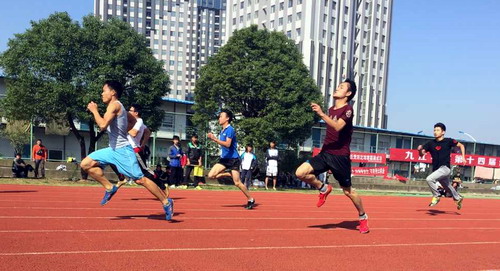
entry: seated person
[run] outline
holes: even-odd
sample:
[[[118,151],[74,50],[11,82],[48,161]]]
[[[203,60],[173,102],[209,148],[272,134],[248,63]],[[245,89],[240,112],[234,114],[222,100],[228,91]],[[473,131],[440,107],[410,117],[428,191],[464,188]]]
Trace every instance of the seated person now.
[[[169,176],[168,172],[162,170],[162,166],[159,164],[155,167],[157,168],[153,171],[154,173],[155,178],[156,178],[161,181],[161,182],[166,183],[168,182],[168,178]]]
[[[28,177],[28,173],[29,171],[33,171],[34,169],[31,165],[27,165],[21,157],[21,153],[17,153],[15,158],[13,161],[12,165],[12,169],[14,177],[19,178],[24,178]]]

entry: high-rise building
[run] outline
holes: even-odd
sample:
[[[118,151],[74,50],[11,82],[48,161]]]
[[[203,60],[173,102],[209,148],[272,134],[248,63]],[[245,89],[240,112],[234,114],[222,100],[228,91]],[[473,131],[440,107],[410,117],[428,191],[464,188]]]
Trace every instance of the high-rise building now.
[[[392,0],[227,0],[227,19],[226,26],[227,40],[234,30],[240,29],[254,24],[262,28],[283,32],[290,38],[294,40],[304,56],[304,62],[310,70],[310,76],[316,81],[324,96],[327,106],[332,106],[332,94],[338,84],[348,77],[352,79],[358,84],[358,92],[353,100],[355,115],[354,124],[359,125],[380,128],[387,128],[386,101],[392,10]]]
[[[225,34],[225,0],[98,0],[94,0],[94,14],[105,21],[112,17],[117,17],[128,23],[140,33],[146,36],[155,57],[163,61],[165,70],[169,71],[171,82],[171,91],[169,98],[181,100],[194,100],[193,91],[198,71],[201,66],[206,63],[208,57],[217,52],[223,42]]]

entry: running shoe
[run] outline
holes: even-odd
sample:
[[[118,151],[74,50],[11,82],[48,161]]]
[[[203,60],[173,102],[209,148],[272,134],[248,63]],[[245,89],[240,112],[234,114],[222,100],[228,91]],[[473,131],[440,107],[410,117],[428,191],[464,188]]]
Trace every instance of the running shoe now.
[[[168,199],[168,203],[170,204],[163,206],[166,216],[166,220],[169,221],[171,220],[174,213],[174,203],[173,199],[169,198]]]
[[[457,209],[460,210],[461,210],[463,201],[463,197],[461,197],[457,202],[456,200]]]
[[[360,233],[364,234],[369,233],[368,223],[368,219],[362,219],[361,221],[360,219],[359,229]]]
[[[253,208],[255,205],[255,199],[252,200],[247,202],[247,206],[244,208],[249,209],[253,209]]]
[[[202,187],[198,185],[198,186],[195,187],[196,190],[202,190],[203,188]]]
[[[119,187],[113,185],[111,191],[105,191],[105,194],[102,200],[101,201],[101,205],[104,205],[108,203],[117,191],[118,191]]]
[[[433,206],[437,205],[439,203],[440,199],[439,197],[433,197],[430,204],[428,205],[432,207]]]
[[[317,207],[320,207],[325,203],[328,196],[332,191],[332,187],[331,185],[327,185],[327,190],[324,192],[320,192],[319,196],[319,199],[317,203]]]

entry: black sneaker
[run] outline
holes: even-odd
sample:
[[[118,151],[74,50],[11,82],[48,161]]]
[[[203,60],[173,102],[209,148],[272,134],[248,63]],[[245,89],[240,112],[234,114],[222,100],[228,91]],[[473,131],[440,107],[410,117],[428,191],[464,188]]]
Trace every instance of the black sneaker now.
[[[251,200],[253,201],[248,201],[247,204],[248,205],[244,208],[249,209],[253,209],[253,208],[255,204],[255,199]]]

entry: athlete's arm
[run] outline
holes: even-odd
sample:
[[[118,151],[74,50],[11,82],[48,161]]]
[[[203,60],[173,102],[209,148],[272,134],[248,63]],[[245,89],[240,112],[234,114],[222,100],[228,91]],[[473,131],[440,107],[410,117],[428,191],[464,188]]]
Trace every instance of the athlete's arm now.
[[[143,136],[141,142],[141,147],[147,146],[146,145],[148,142],[151,135],[151,131],[146,127],[144,130]]]
[[[120,108],[119,104],[115,103],[111,103],[109,104],[103,117],[101,117],[98,111],[98,108],[96,103],[92,102],[90,102],[87,107],[89,111],[93,114],[95,120],[101,131],[105,130],[110,124],[113,119],[118,115]]]
[[[463,163],[464,165],[466,164],[465,153],[465,147],[462,143],[458,142],[457,141],[457,145],[460,149],[462,154]]]
[[[136,121],[132,128],[128,132],[128,134],[132,136],[132,137],[136,137],[139,132],[139,131],[143,124],[142,120],[138,120],[134,118]],[[128,114],[130,114],[129,112]]]
[[[319,105],[315,103],[311,103],[311,107],[314,112],[329,126],[333,128],[338,132],[344,128],[346,124],[345,120],[341,119],[334,120],[324,113]]]
[[[232,138],[227,137],[226,140],[226,141],[219,140],[214,134],[210,133],[209,132],[208,137],[209,139],[218,144],[227,148],[229,148],[230,147],[232,142]]]

